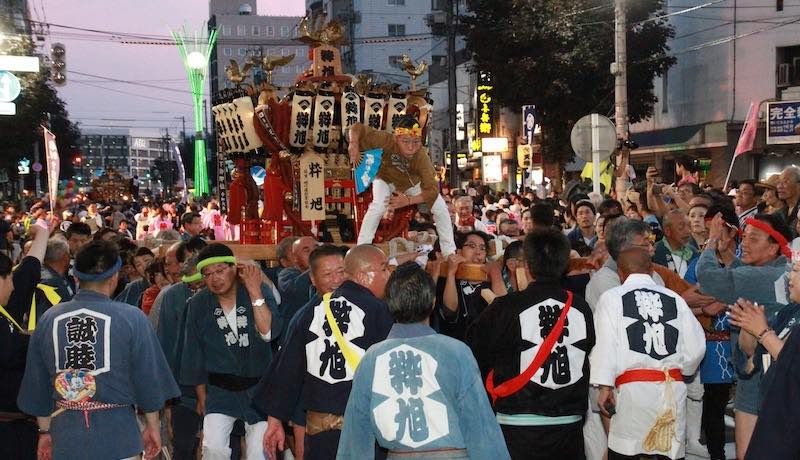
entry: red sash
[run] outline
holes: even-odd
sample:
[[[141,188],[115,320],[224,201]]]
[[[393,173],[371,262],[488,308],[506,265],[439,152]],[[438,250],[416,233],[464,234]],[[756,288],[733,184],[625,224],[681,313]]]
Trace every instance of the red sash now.
[[[665,371],[656,369],[631,369],[624,372],[615,379],[615,386],[618,387],[625,384],[635,382],[662,382],[666,381]],[[666,371],[674,381],[683,382],[683,377],[680,369],[670,369]]]
[[[485,382],[485,387],[491,398],[493,406],[498,398],[510,396],[521,390],[541,367],[550,355],[556,342],[561,336],[568,312],[572,305],[573,299],[573,294],[567,290],[567,299],[565,304],[555,325],[543,342],[533,360],[524,372],[519,375],[496,386],[494,384],[494,369],[490,370]]]

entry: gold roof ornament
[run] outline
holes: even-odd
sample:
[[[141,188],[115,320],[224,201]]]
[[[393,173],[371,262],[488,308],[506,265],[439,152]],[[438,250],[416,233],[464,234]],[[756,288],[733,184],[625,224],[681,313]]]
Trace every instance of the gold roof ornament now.
[[[295,54],[284,56],[276,56],[270,55],[259,58],[252,58],[253,65],[262,68],[267,74],[267,83],[272,84],[272,75],[275,69],[287,65],[295,58]]]
[[[324,15],[320,14],[313,14],[310,18],[307,14],[298,25],[298,40],[313,47],[321,45],[340,46],[344,41],[344,30],[340,22],[336,20],[331,20],[326,23]]]
[[[365,95],[369,92],[372,87],[373,83],[373,76],[369,74],[362,73],[355,75],[355,82],[353,86],[356,92],[361,95]]]
[[[234,59],[231,59],[229,65],[225,66],[225,71],[228,79],[238,87],[246,80],[250,69],[251,69],[252,65],[249,59],[245,62],[244,67],[240,69],[238,62]]]
[[[403,70],[410,75],[411,79],[411,91],[416,91],[416,79],[420,76],[427,70],[428,64],[424,60],[417,63],[413,62],[409,55],[403,54],[400,61],[400,64]]]

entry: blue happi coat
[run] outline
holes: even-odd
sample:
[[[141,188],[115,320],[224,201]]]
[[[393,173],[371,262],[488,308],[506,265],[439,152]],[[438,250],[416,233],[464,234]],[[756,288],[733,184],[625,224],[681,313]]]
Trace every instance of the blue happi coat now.
[[[266,420],[265,416],[254,409],[250,402],[254,393],[254,387],[239,391],[233,391],[209,384],[209,373],[233,375],[237,377],[259,379],[269,369],[272,356],[270,344],[261,337],[256,327],[251,300],[244,286],[239,284],[237,288],[236,310],[237,314],[237,335],[231,329],[216,296],[205,288],[189,299],[187,309],[180,369],[180,383],[184,385],[206,385],[206,414],[217,413],[230,416],[252,424]],[[280,333],[283,323],[270,288],[263,283],[260,290],[272,314],[271,333],[270,339],[274,340]]]
[[[154,303],[152,311],[156,310],[158,314],[158,322],[156,333],[174,377],[178,380],[180,376],[180,365],[185,335],[184,330],[188,300],[193,294],[187,283],[181,282],[161,290]],[[181,385],[181,403],[190,408],[194,408],[197,404],[195,387],[190,385]]]
[[[697,278],[703,293],[710,295],[727,304],[734,304],[740,297],[763,305],[768,321],[773,321],[788,302],[785,274],[788,261],[783,255],[762,266],[749,266],[736,259],[726,267],[720,267],[714,249],[706,248],[701,255],[697,263]],[[732,362],[739,376],[735,398],[735,408],[747,413],[757,415],[761,374],[745,375],[743,372],[748,358],[738,345],[739,330],[732,327],[731,336]]]
[[[394,324],[386,340],[371,347],[364,356],[356,372],[346,411],[336,459],[374,459],[374,443],[395,452],[427,451],[452,448],[466,450],[470,459],[510,459],[509,453],[482,384],[477,364],[469,348],[460,341],[438,334],[426,324]]]
[[[93,291],[80,290],[71,301],[55,305],[43,315],[30,342],[25,375],[18,398],[18,405],[25,413],[43,417],[50,416],[56,409],[56,400],[82,399],[81,389],[93,386],[89,383],[92,377],[96,388],[91,400],[100,403],[115,404],[119,407],[88,412],[70,409],[52,418],[50,429],[52,435],[54,459],[108,459],[129,458],[142,452],[143,446],[134,406],[145,412],[159,411],[166,401],[180,394],[154,332],[142,311]]]

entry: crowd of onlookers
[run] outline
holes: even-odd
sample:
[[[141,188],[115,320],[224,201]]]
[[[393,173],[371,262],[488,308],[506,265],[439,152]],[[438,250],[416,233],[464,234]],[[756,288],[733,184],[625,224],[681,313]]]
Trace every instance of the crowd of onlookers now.
[[[629,252],[636,249],[649,253],[645,274],[683,300],[702,326],[706,342],[705,357],[696,374],[688,377],[685,416],[686,452],[706,458],[724,459],[726,409],[733,398],[735,408],[737,455],[743,458],[757,427],[773,378],[769,371],[800,314],[800,271],[793,271],[793,251],[799,251],[800,168],[791,167],[762,181],[739,180],[728,191],[700,184],[692,162],[678,159],[674,184],[661,183],[659,172],[652,168],[622,196],[587,193],[583,183],[572,183],[563,194],[527,190],[516,193],[495,192],[480,184],[460,190],[442,190],[455,229],[457,252],[444,259],[437,256],[434,225],[423,207],[418,208],[403,236],[417,245],[417,249],[393,251],[388,263],[396,266],[412,260],[427,267],[437,282],[434,312],[430,319],[434,330],[472,345],[480,342],[475,328],[495,298],[524,290],[536,277],[531,260],[544,255],[532,254],[529,235],[553,231],[569,243],[569,260],[559,284],[582,299],[595,314],[605,292],[624,283],[623,270],[633,270]],[[181,282],[192,257],[211,240],[231,239],[236,230],[229,228],[215,201],[187,205],[182,203],[107,205],[92,202],[74,203],[53,214],[46,202],[35,203],[25,214],[8,204],[0,224],[0,246],[17,264],[24,255],[35,253],[41,262],[41,281],[56,289],[63,300],[71,297],[77,287],[70,273],[76,252],[92,239],[116,241],[122,260],[121,278],[113,298],[144,310],[158,330],[158,312],[150,312],[161,290]],[[340,284],[323,280],[308,259],[319,244],[317,239],[290,237],[277,244],[277,265],[263,269],[286,320],[318,294],[334,290]],[[599,433],[608,432],[608,411],[591,402],[586,425],[597,423]],[[601,458],[607,446],[587,433],[587,458]],[[36,226],[50,229],[45,250],[37,239]],[[544,237],[542,249],[559,246],[552,235]],[[35,294],[43,309],[47,307],[46,295]],[[10,299],[10,308],[24,310],[18,300]],[[479,267],[477,274],[458,269]],[[543,268],[539,276],[553,275]]]

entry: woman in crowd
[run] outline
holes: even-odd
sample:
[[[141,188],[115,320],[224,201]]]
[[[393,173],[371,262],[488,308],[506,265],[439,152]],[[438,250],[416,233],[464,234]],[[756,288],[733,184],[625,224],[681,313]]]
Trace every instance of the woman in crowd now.
[[[708,208],[704,205],[698,204],[691,207],[688,214],[692,237],[689,243],[699,250],[702,250],[708,237],[708,230],[705,224],[705,217],[707,214]]]

